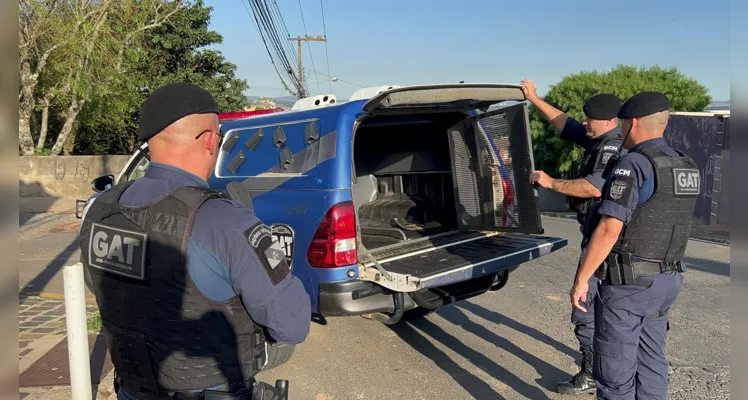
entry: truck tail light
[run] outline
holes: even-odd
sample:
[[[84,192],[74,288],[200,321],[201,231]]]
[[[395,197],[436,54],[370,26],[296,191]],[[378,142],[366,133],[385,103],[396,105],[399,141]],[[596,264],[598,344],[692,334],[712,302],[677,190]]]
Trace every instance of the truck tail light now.
[[[357,235],[354,205],[350,200],[336,204],[328,210],[318,227],[313,237],[307,252],[307,260],[312,267],[319,268],[332,268],[348,266],[357,264],[357,252],[356,245]]]

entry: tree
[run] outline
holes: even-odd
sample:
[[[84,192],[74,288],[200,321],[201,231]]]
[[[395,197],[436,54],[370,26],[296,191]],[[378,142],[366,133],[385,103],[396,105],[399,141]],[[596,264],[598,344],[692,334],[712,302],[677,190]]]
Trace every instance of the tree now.
[[[127,76],[123,70],[124,58],[132,54],[131,47],[138,47],[139,38],[148,30],[156,28],[168,20],[179,8],[181,1],[169,2],[162,0],[106,0],[78,2],[47,0],[20,0],[19,27],[20,82],[19,107],[19,129],[20,149],[22,154],[33,154],[34,148],[31,129],[33,113],[41,107],[42,118],[37,149],[41,149],[46,141],[50,109],[54,107],[60,112],[57,116],[61,125],[50,153],[59,154],[66,145],[71,148],[75,138],[75,127],[80,124],[78,118],[87,104],[112,96],[112,89],[117,87]]]
[[[648,68],[638,68],[630,66],[619,66],[607,72],[586,71],[567,76],[549,90],[543,100],[565,112],[571,117],[580,121],[584,119],[583,107],[585,100],[599,93],[612,93],[625,100],[641,91],[659,91],[667,95],[673,106],[672,111],[701,111],[712,101],[706,88],[695,80],[686,77],[675,68],[664,69],[656,66]],[[533,106],[530,118],[536,168],[541,169],[554,176],[571,177],[578,171],[583,149],[560,139],[559,134],[542,116]]]
[[[92,154],[104,153],[108,154],[131,153],[134,149],[139,111],[148,95],[157,88],[172,82],[188,82],[201,86],[213,95],[221,111],[238,111],[249,105],[243,93],[248,87],[246,80],[235,77],[237,67],[226,60],[220,52],[206,47],[223,42],[222,35],[208,29],[212,8],[205,6],[201,0],[187,3],[169,19],[168,24],[163,24],[145,33],[141,47],[136,51],[131,51],[132,65],[129,69],[127,80],[121,80],[116,95],[93,105],[86,116],[87,123],[81,127],[81,134],[76,144],[78,152]]]

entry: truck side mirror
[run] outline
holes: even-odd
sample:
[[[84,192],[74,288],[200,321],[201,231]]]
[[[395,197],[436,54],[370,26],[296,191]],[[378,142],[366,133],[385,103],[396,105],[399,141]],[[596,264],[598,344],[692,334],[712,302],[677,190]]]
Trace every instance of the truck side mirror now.
[[[91,184],[92,189],[96,192],[102,192],[110,188],[114,185],[114,175],[105,175],[94,179]]]

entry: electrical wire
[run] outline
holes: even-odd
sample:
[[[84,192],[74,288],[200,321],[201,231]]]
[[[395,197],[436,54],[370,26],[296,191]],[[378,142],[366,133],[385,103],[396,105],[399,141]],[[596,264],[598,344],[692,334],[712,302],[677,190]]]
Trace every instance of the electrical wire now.
[[[277,27],[270,14],[270,7],[268,7],[267,0],[263,1],[259,0],[249,0],[251,6],[254,12],[256,22],[261,31],[262,37],[268,51],[270,53],[269,47],[273,47],[278,62],[284,68],[284,72],[297,90],[300,95],[304,90],[299,79],[289,61],[283,42],[280,38]],[[271,46],[268,46],[267,42],[270,42]],[[271,55],[271,60],[275,59]],[[262,33],[264,29],[264,36]]]
[[[325,17],[324,13],[323,0],[320,0],[321,12],[322,12],[323,32],[325,40],[325,52],[327,68],[328,77],[329,79],[330,72],[330,68],[328,48],[326,29]],[[332,94],[332,85],[331,87],[332,81],[328,80],[330,91]]]
[[[261,30],[259,21],[257,20],[257,16],[252,14],[247,7],[243,0],[240,0],[245,9],[249,16],[255,20],[255,24],[258,31],[265,47],[271,62],[280,80],[284,87],[288,86],[281,75],[280,70],[279,72],[278,67],[274,61],[269,48]]]
[[[288,38],[292,38],[290,32],[280,11],[277,1],[273,0],[274,10],[277,17],[281,22],[283,28]],[[290,40],[286,40],[286,47],[294,63],[298,65],[298,58],[296,55],[296,51],[291,44]],[[270,10],[273,11],[273,9]]]
[[[305,22],[301,0],[298,0],[303,25],[305,34],[308,38],[308,33]],[[310,58],[312,62],[312,71],[316,70],[316,68],[310,43],[307,41],[306,43],[309,50]],[[320,92],[322,92],[321,87],[318,82],[318,84]],[[319,81],[319,77],[317,76],[317,80]]]
[[[346,83],[363,88],[366,87],[366,86],[355,83],[348,81],[345,80],[338,77],[336,78],[339,81]],[[333,79],[331,76],[315,71],[314,72],[329,78],[332,79]]]

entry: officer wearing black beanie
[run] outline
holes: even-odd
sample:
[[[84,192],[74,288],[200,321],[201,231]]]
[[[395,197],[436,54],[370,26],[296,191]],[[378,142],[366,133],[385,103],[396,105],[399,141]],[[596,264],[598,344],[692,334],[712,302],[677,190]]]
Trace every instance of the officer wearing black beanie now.
[[[666,339],[669,328],[669,311],[682,290],[684,266],[682,260],[688,243],[693,213],[700,191],[701,174],[698,165],[682,151],[670,147],[664,137],[671,106],[669,99],[662,93],[649,91],[636,94],[625,102],[618,113],[624,131],[624,147],[629,150],[612,167],[604,187],[601,201],[590,214],[586,229],[591,239],[570,293],[572,306],[586,312],[578,300],[588,298],[588,277],[595,276],[601,281],[597,289],[594,346],[597,351],[594,358],[594,376],[597,386],[597,398],[603,400],[634,399],[667,399],[669,367],[665,352]]]
[[[252,393],[265,392],[265,399],[276,399],[278,394],[272,386],[253,380],[257,373],[289,357],[293,346],[305,340],[311,324],[311,301],[302,284],[292,273],[283,256],[279,257],[271,230],[256,217],[252,210],[226,198],[207,184],[216,166],[222,139],[216,102],[206,90],[189,83],[173,83],[157,89],[148,97],[141,111],[138,138],[148,143],[150,163],[144,176],[134,181],[122,182],[103,192],[91,203],[81,225],[80,240],[83,262],[100,310],[109,349],[117,376],[118,399],[209,398],[207,392],[221,393],[221,399],[249,399]]]
[[[530,175],[530,181],[543,187],[566,195],[571,210],[577,213],[577,218],[582,232],[589,214],[589,210],[599,201],[605,180],[603,174],[609,160],[615,159],[621,145],[621,131],[617,116],[622,101],[614,95],[604,93],[593,96],[586,101],[583,107],[586,119],[581,123],[547,103],[538,96],[535,84],[529,80],[522,80],[522,87],[525,96],[555,128],[561,132],[561,138],[581,146],[585,150],[581,167],[576,179],[568,180],[553,179],[542,171],[533,171]],[[592,374],[594,323],[594,312],[582,312],[572,307],[571,321],[575,326],[575,334],[579,342],[582,354],[581,371],[568,381],[557,384],[557,392],[565,394],[586,394],[595,392],[595,384]],[[597,280],[594,276],[589,279],[589,292],[586,304],[591,310],[594,306],[595,290],[597,286]],[[590,238],[583,235],[582,244],[582,254]],[[577,264],[577,274],[580,268]]]

